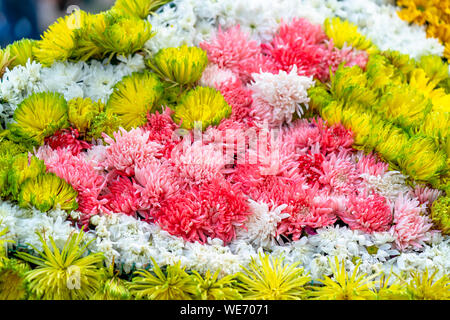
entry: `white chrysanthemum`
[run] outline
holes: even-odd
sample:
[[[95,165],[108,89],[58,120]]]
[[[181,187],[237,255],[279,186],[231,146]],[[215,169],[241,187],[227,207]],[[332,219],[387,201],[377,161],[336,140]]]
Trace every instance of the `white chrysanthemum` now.
[[[267,249],[269,249],[277,243],[276,231],[279,223],[284,219],[290,216],[288,213],[281,213],[288,206],[285,204],[273,208],[269,208],[269,205],[265,203],[259,203],[250,199],[249,200],[249,206],[252,214],[248,216],[248,220],[245,224],[245,228],[239,228],[237,231],[237,238],[248,242],[252,244],[257,248],[260,247]]]
[[[264,73],[252,74],[254,81],[249,87],[253,93],[253,99],[263,102],[259,104],[253,104],[253,113],[256,118],[261,121],[266,120],[272,125],[277,126],[285,122],[290,123],[296,111],[301,117],[306,109],[308,109],[309,98],[306,91],[314,84],[312,77],[300,76],[297,73],[297,66],[295,65],[289,73],[281,70],[278,74]]]
[[[361,174],[361,176],[364,180],[366,186],[368,190],[372,190],[378,193],[389,200],[394,201],[402,194],[407,194],[411,190],[406,184],[406,178],[401,172],[397,171],[388,171],[380,176],[371,175],[367,174]]]

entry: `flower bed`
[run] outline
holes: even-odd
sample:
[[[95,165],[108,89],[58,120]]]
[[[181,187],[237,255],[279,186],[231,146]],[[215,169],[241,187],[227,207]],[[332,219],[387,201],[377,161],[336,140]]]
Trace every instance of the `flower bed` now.
[[[172,2],[147,0],[117,1],[109,11],[94,15],[79,10],[53,23],[39,41],[21,40],[0,51],[0,119],[3,129],[0,135],[0,242],[0,299],[449,299],[450,94],[449,67],[443,58],[445,48],[437,39],[428,38],[424,28],[406,23],[396,14],[399,9],[386,1],[212,1],[177,0]]]

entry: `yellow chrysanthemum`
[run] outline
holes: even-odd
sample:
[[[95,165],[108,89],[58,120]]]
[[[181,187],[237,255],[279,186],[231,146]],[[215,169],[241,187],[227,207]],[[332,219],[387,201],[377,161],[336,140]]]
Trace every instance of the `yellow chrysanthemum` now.
[[[9,233],[9,229],[7,227],[1,230],[0,231],[0,267],[2,267],[5,262],[7,258],[7,244],[13,242],[12,240],[6,239],[5,240],[5,236]],[[1,219],[0,222],[1,224]]]
[[[219,273],[218,269],[213,275],[208,269],[203,278],[197,271],[193,270],[193,278],[196,284],[197,290],[196,296],[201,300],[239,300],[243,297],[235,287],[237,282],[234,275],[228,275],[223,277],[219,279]]]
[[[10,65],[12,61],[11,56],[9,50],[4,49],[0,49],[0,80],[6,70]]]
[[[159,80],[155,74],[146,71],[142,73],[133,73],[132,75],[125,77],[115,86],[114,91],[111,95],[107,103],[105,110],[108,113],[117,115],[122,126],[127,130],[143,125],[146,121],[146,115],[155,111],[156,103],[162,95],[162,86]]]
[[[311,279],[309,275],[304,273],[303,268],[298,268],[298,263],[290,264],[285,264],[283,258],[275,258],[266,254],[260,254],[258,260],[252,259],[248,269],[243,266],[243,273],[238,274],[238,278],[244,299],[255,300],[299,300],[305,297],[306,291],[304,287]]]
[[[91,14],[87,13],[83,13],[83,24],[81,28],[74,29],[75,35],[77,39],[77,44],[76,48],[74,48],[72,56],[77,60],[85,61],[91,58],[96,59],[100,59],[104,58],[107,53],[100,44],[95,41],[95,39],[100,39],[101,42],[101,36],[105,31],[107,27],[106,17],[107,13]]]
[[[333,275],[333,279],[327,276],[324,276],[324,280],[319,280],[322,284],[322,286],[316,286],[312,287],[311,296],[320,300],[371,300],[376,298],[376,295],[374,291],[375,284],[373,279],[376,275],[369,276],[359,272],[359,266],[361,262],[358,262],[352,274],[350,276],[345,269],[345,265],[344,261],[340,264],[337,257],[335,257],[335,264],[333,265],[330,260],[330,266],[332,269]]]
[[[0,300],[25,300],[28,296],[27,287],[26,289],[25,275],[30,269],[29,265],[26,263],[17,259],[7,259],[0,267]]]
[[[68,102],[68,120],[73,127],[77,129],[82,137],[88,131],[94,118],[101,112],[102,112],[105,106],[101,101],[94,102],[89,98],[74,98]]]
[[[394,280],[395,281],[390,281],[391,275],[390,273],[387,277],[384,273],[380,278],[378,283],[377,296],[377,300],[409,300],[408,294],[406,288],[406,284],[398,279]]]
[[[345,46],[350,46],[359,50],[366,50],[369,54],[374,53],[378,51],[377,47],[368,39],[357,31],[357,26],[351,23],[346,20],[342,20],[337,17],[333,18],[327,18],[324,23],[324,29],[327,36],[332,39],[335,46],[339,48],[343,48]]]
[[[441,57],[434,55],[425,55],[420,58],[419,63],[419,67],[423,69],[429,78],[437,83],[438,83],[445,79],[449,77],[448,72],[448,64],[442,61]]]
[[[63,96],[58,93],[43,92],[34,94],[23,100],[15,111],[13,118],[17,122],[10,125],[10,130],[13,135],[33,144],[41,145],[44,141],[44,138],[53,135],[57,130],[68,126],[67,115],[67,104]]]
[[[26,208],[33,206],[42,212],[45,212],[58,207],[58,206],[63,210],[71,211],[77,209],[78,205],[76,199],[78,194],[68,183],[52,173],[43,173],[34,178],[29,178],[23,182],[20,188],[20,192],[18,197],[19,207]]]
[[[174,265],[168,265],[164,273],[152,258],[153,266],[152,272],[142,269],[135,272],[136,277],[133,278],[131,284],[129,285],[131,293],[138,299],[159,300],[191,300],[196,291],[195,281],[186,273],[185,268],[180,266],[180,262]]]
[[[154,56],[153,60],[147,62],[154,71],[160,75],[161,79],[182,85],[187,85],[192,84],[199,80],[208,62],[207,55],[205,51],[197,47],[189,47],[185,45],[175,48],[166,48],[162,49]]]
[[[395,67],[396,71],[396,77],[406,80],[408,75],[412,71],[416,68],[416,64],[414,60],[409,57],[409,55],[400,53],[400,52],[393,50],[387,50],[380,53],[389,61],[390,65],[391,64]]]
[[[381,55],[375,54],[377,55],[371,55],[366,66],[366,71],[370,87],[373,89],[382,89],[389,84],[398,80],[395,78],[396,72],[395,67],[389,62],[387,58]]]
[[[45,172],[46,168],[43,160],[41,160],[34,156],[29,156],[26,152],[18,155],[13,158],[11,163],[10,168],[8,175],[8,181],[9,191],[14,199],[17,199],[21,185],[25,180],[29,178],[34,179],[39,175]]]
[[[450,300],[450,277],[446,274],[439,279],[435,279],[437,269],[433,274],[429,274],[428,268],[424,272],[420,272],[416,271],[411,273],[412,277],[411,281],[407,285],[407,289],[412,299],[417,300]]]
[[[218,125],[222,119],[228,117],[231,113],[231,107],[229,106],[220,92],[213,88],[199,86],[194,89],[187,91],[181,98],[179,104],[175,107],[174,119],[177,123],[181,121],[181,127],[187,129],[193,129],[197,122],[203,130],[212,125]]]
[[[391,164],[397,163],[402,156],[401,151],[405,148],[410,144],[409,136],[405,132],[405,131],[397,127],[386,121],[377,123],[379,124],[373,127],[373,131],[370,136],[377,140],[375,147],[375,150],[380,153],[381,157],[382,158]]]
[[[441,145],[441,148],[445,149],[448,139],[450,136],[450,112],[430,112],[425,118],[425,120],[418,130],[418,132],[430,137],[434,139],[437,143]]]
[[[9,194],[8,181],[8,176],[13,158],[17,155],[21,153],[26,151],[26,148],[20,145],[8,140],[0,141],[0,196],[6,196]]]
[[[23,39],[10,44],[6,49],[9,50],[12,61],[10,67],[12,68],[19,65],[26,65],[28,60],[32,61],[34,60],[33,53],[33,48],[37,45],[37,40]]]
[[[399,164],[406,174],[415,180],[430,182],[436,181],[447,167],[446,161],[447,157],[445,152],[437,148],[436,144],[432,138],[424,136],[416,136],[412,138],[402,151],[402,157],[398,160]]]
[[[42,39],[36,43],[36,45],[33,49],[33,54],[39,62],[45,66],[49,66],[56,61],[67,61],[72,56],[73,52],[77,45],[77,42],[75,34],[75,30],[83,26],[83,15],[82,11],[78,10],[70,15],[56,19],[58,20],[48,28],[41,37]]]
[[[57,247],[52,237],[49,237],[51,247],[47,244],[42,235],[38,234],[44,250],[41,251],[30,245],[40,255],[38,257],[22,252],[17,253],[18,257],[31,263],[38,266],[27,273],[25,278],[28,283],[28,288],[38,299],[47,300],[71,300],[88,299],[96,293],[100,286],[101,275],[99,267],[104,258],[102,253],[93,253],[85,255],[86,250],[89,243],[83,244],[84,232],[80,231],[79,233],[71,235],[67,240],[62,250]]]
[[[114,4],[113,8],[125,14],[141,19],[145,19],[149,14],[157,9],[161,6],[169,2],[171,0],[116,0],[115,4]]]

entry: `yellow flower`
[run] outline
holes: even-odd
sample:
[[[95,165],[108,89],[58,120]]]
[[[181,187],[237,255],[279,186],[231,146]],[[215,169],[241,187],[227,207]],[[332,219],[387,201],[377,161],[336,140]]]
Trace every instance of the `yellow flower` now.
[[[86,135],[87,140],[94,139],[102,139],[102,132],[109,136],[113,136],[114,132],[118,131],[121,125],[121,122],[118,116],[114,114],[102,112],[94,118],[90,127]]]
[[[105,106],[101,101],[94,102],[89,98],[74,98],[68,102],[68,120],[79,132],[82,137],[89,129],[94,118],[101,112],[102,112]]]
[[[450,198],[448,195],[447,197],[441,196],[437,200],[433,202],[431,210],[431,217],[435,225],[441,230],[444,235],[450,235]]]
[[[440,279],[435,279],[437,271],[430,275],[428,269],[423,272],[418,272],[416,271],[412,272],[412,278],[407,285],[407,289],[412,299],[417,300],[450,300],[450,280],[449,276],[445,273]]]
[[[25,65],[28,60],[33,61],[34,59],[32,51],[34,46],[35,47],[37,43],[37,40],[23,39],[22,40],[16,41],[12,44],[8,45],[7,50],[9,50],[12,61],[10,67],[12,68],[19,65]]]
[[[43,92],[41,93],[36,93],[23,100],[15,111],[13,117],[16,122],[10,125],[11,133],[15,136],[33,144],[40,145],[44,143],[44,138],[53,135],[57,130],[68,126],[67,115],[67,104],[64,98],[61,94],[52,92]]]
[[[114,271],[114,258],[113,261],[107,269],[103,267],[101,274],[101,286],[99,290],[91,297],[91,300],[127,300],[131,298],[131,294],[127,287],[128,282],[118,277],[118,272]]]
[[[327,18],[324,23],[324,29],[327,36],[332,39],[335,46],[339,48],[343,48],[345,46],[350,46],[359,50],[366,50],[369,54],[377,52],[378,48],[368,39],[357,31],[357,26],[345,20],[344,21],[337,17],[331,19]]]
[[[57,247],[52,237],[49,237],[51,248],[44,239],[40,233],[38,235],[42,244],[43,250],[41,251],[30,245],[39,255],[39,257],[22,252],[17,253],[18,257],[38,266],[36,268],[26,273],[25,280],[29,282],[28,287],[31,292],[39,299],[48,300],[71,300],[88,299],[96,293],[100,286],[100,279],[101,279],[99,267],[104,258],[102,253],[93,253],[85,255],[89,243],[83,244],[84,231],[80,231],[79,233],[71,235],[67,240],[62,250]]]
[[[311,279],[309,275],[305,274],[303,268],[298,268],[298,263],[288,265],[283,262],[284,258],[275,258],[266,254],[260,254],[258,260],[252,259],[248,269],[243,267],[243,273],[238,274],[238,278],[244,299],[255,300],[299,300],[305,297],[306,291],[304,287]]]
[[[4,49],[0,49],[0,80],[6,70],[9,66],[11,64],[12,60],[9,50]]]
[[[192,84],[199,80],[208,62],[207,55],[205,51],[197,47],[189,47],[185,45],[175,48],[166,48],[162,49],[154,56],[153,61],[146,61],[153,70],[159,74],[162,80],[176,83],[182,85],[187,85]]]
[[[181,98],[179,104],[175,107],[174,119],[177,123],[181,121],[181,127],[185,129],[193,129],[197,122],[204,131],[209,125],[218,125],[222,119],[228,117],[231,113],[231,107],[229,106],[220,92],[213,88],[199,86],[194,89],[187,91]]]
[[[174,265],[167,265],[165,272],[162,271],[153,258],[152,257],[153,267],[152,272],[142,269],[135,272],[137,276],[133,278],[129,287],[132,294],[138,299],[161,300],[191,300],[196,291],[195,281],[186,273],[185,268],[181,268],[180,262]]]
[[[59,207],[63,210],[69,211],[78,209],[78,204],[76,200],[78,194],[68,183],[52,173],[43,173],[34,178],[29,178],[23,182],[20,188],[20,192],[18,197],[19,207],[26,208],[33,206],[42,212],[45,212]]]
[[[46,169],[45,165],[43,160],[41,160],[34,156],[29,156],[26,152],[18,155],[13,158],[11,163],[10,168],[8,175],[8,180],[9,192],[12,195],[13,199],[17,199],[20,189],[21,184],[28,178],[35,179],[39,174],[45,173]]]
[[[28,297],[27,287],[26,289],[25,275],[30,269],[29,265],[22,261],[15,259],[8,259],[2,266],[0,263],[0,300],[22,300]]]
[[[243,297],[235,287],[237,282],[234,275],[228,275],[223,277],[219,279],[219,269],[213,275],[208,269],[203,278],[197,271],[193,270],[193,278],[196,283],[197,291],[197,297],[202,300],[239,300]]]
[[[408,300],[408,294],[406,288],[406,284],[398,279],[397,279],[390,283],[391,273],[387,278],[384,273],[379,280],[377,294],[377,300]]]
[[[146,71],[142,73],[134,73],[129,76],[125,77],[115,86],[114,91],[111,95],[106,105],[105,110],[108,114],[113,114],[117,116],[122,126],[127,130],[145,124],[147,114],[155,111],[157,104],[156,104],[162,94],[162,87],[161,83],[155,74]]]
[[[120,11],[125,14],[141,19],[145,19],[149,14],[157,9],[161,6],[169,2],[171,0],[117,0],[112,8],[113,9]]]
[[[345,269],[345,264],[343,260],[341,266],[337,257],[335,257],[335,264],[333,265],[330,260],[330,266],[332,269],[333,275],[333,279],[327,276],[324,276],[324,280],[318,280],[324,285],[320,286],[316,286],[312,287],[311,296],[320,300],[371,300],[376,298],[376,295],[374,291],[375,284],[373,280],[376,275],[369,276],[358,271],[361,260],[356,266],[352,274],[350,276]]]

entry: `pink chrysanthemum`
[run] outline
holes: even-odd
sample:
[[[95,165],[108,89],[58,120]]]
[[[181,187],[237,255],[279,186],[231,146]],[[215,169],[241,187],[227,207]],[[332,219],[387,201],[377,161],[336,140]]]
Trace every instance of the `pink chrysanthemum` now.
[[[313,145],[315,145],[319,142],[320,138],[320,132],[317,126],[309,122],[305,119],[298,119],[289,126],[283,129],[283,148],[290,150],[290,152],[298,155],[302,155],[307,153]]]
[[[410,247],[421,248],[424,242],[430,239],[430,231],[432,227],[432,223],[429,217],[425,215],[425,209],[424,205],[421,205],[417,198],[409,198],[400,194],[394,205],[394,225],[392,228],[394,236],[396,239],[396,245],[401,251]]]
[[[324,189],[331,193],[346,194],[351,194],[358,188],[362,181],[356,168],[355,164],[347,153],[344,152],[337,155],[334,153],[329,155],[325,161],[323,161],[321,167],[323,175],[319,177],[318,181],[322,184]]]
[[[282,211],[291,215],[289,217],[282,220],[277,229],[277,234],[291,235],[293,240],[298,240],[301,236],[302,232],[305,228],[314,229],[323,227],[334,224],[337,218],[333,209],[334,203],[328,200],[329,199],[319,192],[319,186],[317,184],[311,188],[305,185],[294,183],[290,183],[286,186],[274,187],[272,193],[273,200],[276,205],[287,204],[287,208]]]
[[[149,141],[150,132],[144,130],[140,128],[131,129],[129,132],[120,127],[120,130],[113,133],[114,139],[104,134],[103,135],[105,141],[108,145],[106,148],[106,152],[105,167],[109,169],[114,169],[123,175],[132,176],[134,175],[135,166],[142,167],[162,156],[163,145],[153,141]]]
[[[142,168],[135,168],[135,181],[134,188],[138,191],[140,199],[140,213],[147,219],[151,216],[154,211],[161,208],[163,201],[172,196],[179,188],[179,184],[173,168],[172,166],[166,163],[162,164],[157,162],[153,162]]]
[[[225,160],[222,148],[218,149],[214,144],[203,145],[202,141],[195,141],[190,146],[189,141],[178,144],[173,151],[171,158],[176,169],[177,174],[181,181],[190,185],[200,184],[210,181],[215,177],[222,174],[221,172],[225,165]]]
[[[355,155],[357,160],[356,165],[357,169],[360,174],[366,174],[376,176],[380,176],[387,172],[389,165],[386,163],[379,160],[373,153],[366,155],[361,152],[359,152]]]
[[[79,139],[79,133],[77,129],[70,128],[68,129],[63,129],[59,130],[52,136],[45,139],[45,143],[53,149],[65,149],[70,152],[74,155],[78,155],[81,151],[85,149],[90,149],[91,145],[85,141]]]
[[[218,89],[225,83],[230,82],[232,83],[239,80],[237,75],[232,71],[230,69],[221,67],[216,64],[209,63],[203,72],[200,80],[199,81],[199,85],[207,87],[213,87]]]
[[[81,153],[75,156],[63,149],[57,149],[52,151],[49,147],[43,146],[37,151],[37,156],[43,160],[47,168],[47,171],[55,174],[69,183],[78,193],[77,201],[79,205],[78,211],[83,213],[96,214],[101,210],[103,202],[98,200],[98,198],[106,182],[105,177],[97,172],[86,160]]]
[[[253,101],[251,91],[245,87],[239,79],[233,81],[227,81],[222,83],[218,88],[221,93],[224,97],[225,101],[232,107],[232,111],[230,119],[243,122],[248,122],[252,121],[252,117],[250,116],[251,106]]]
[[[346,210],[339,213],[341,219],[353,230],[361,230],[368,233],[387,231],[391,226],[393,218],[392,211],[386,199],[382,196],[376,193],[372,193],[368,195],[362,194],[353,194],[349,196]]]
[[[435,189],[429,188],[431,187],[421,185],[417,185],[414,189],[414,190],[409,192],[409,195],[413,197],[417,197],[417,199],[420,203],[421,204],[425,204],[429,208],[430,208],[432,204],[442,193],[442,191]]]
[[[276,70],[275,66],[270,59],[262,56],[261,49],[258,43],[249,39],[248,35],[241,31],[239,25],[223,31],[219,28],[217,34],[208,42],[204,42],[200,43],[200,47],[207,51],[209,61],[216,64],[221,68],[228,68],[234,73],[238,75],[243,82],[247,82],[251,80],[251,74],[259,71],[268,72]]]
[[[235,227],[243,225],[250,213],[245,197],[233,186],[222,179],[214,179],[208,183],[193,187],[192,189],[184,190],[172,197],[168,199],[162,209],[155,214],[155,219],[160,226],[165,230],[174,235],[183,237],[187,241],[197,241],[202,243],[206,242],[208,237],[213,238],[220,238],[226,243],[232,240],[235,236]]]
[[[336,124],[330,127],[327,123],[320,118],[319,118],[312,121],[317,127],[319,129],[320,139],[319,141],[321,149],[325,153],[331,153],[335,151],[350,151],[353,143],[353,133],[349,130],[347,130],[344,126],[340,124]]]
[[[141,207],[141,201],[140,197],[139,192],[136,188],[131,178],[121,176],[117,176],[116,178],[110,181],[106,189],[106,194],[99,197],[107,201],[104,208],[112,212],[123,213],[129,215],[134,215]]]
[[[179,139],[175,132],[179,127],[173,120],[171,116],[173,112],[170,108],[165,108],[162,113],[157,112],[147,115],[148,122],[141,128],[150,134],[149,135],[148,140],[156,142],[163,146],[161,150],[162,156],[166,158],[170,158],[170,154],[175,146],[179,141]]]

